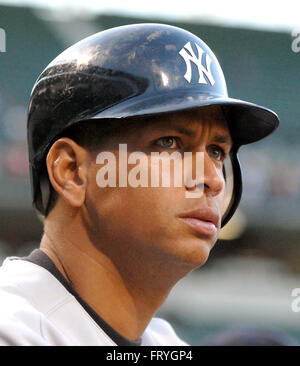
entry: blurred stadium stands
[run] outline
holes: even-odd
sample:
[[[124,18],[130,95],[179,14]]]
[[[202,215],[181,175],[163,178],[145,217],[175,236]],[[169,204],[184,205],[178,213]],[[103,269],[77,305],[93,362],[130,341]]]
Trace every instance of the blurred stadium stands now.
[[[300,54],[291,51],[291,34],[231,28],[204,24],[176,23],[167,22],[182,27],[200,36],[213,49],[220,61],[224,71],[230,96],[251,101],[273,109],[278,113],[281,120],[280,128],[267,140],[242,148],[240,154],[244,178],[244,191],[238,215],[222,236],[231,240],[222,240],[214,249],[206,269],[201,269],[192,275],[192,280],[185,288],[178,286],[176,305],[180,296],[191,299],[190,308],[182,304],[182,310],[194,316],[204,313],[207,320],[220,314],[220,318],[213,320],[219,325],[232,318],[237,320],[257,318],[258,323],[266,320],[267,308],[277,304],[280,314],[285,311],[290,313],[282,316],[276,324],[276,313],[268,323],[292,329],[297,315],[291,312],[288,303],[292,287],[299,287],[300,267],[300,163],[300,146],[299,142],[300,116],[299,100],[300,92]],[[31,89],[38,75],[53,58],[68,46],[90,34],[115,26],[132,23],[155,22],[155,19],[140,19],[105,15],[79,19],[63,18],[45,10],[4,6],[0,6],[0,27],[6,31],[6,52],[0,54],[0,256],[25,254],[38,244],[42,231],[42,226],[31,207],[31,203],[26,144],[26,111]],[[228,301],[230,312],[210,307],[218,297],[218,288],[213,292],[207,291],[218,282],[222,293],[219,299]],[[242,292],[247,290],[249,296],[256,293],[255,301],[261,304],[259,309],[252,306]],[[259,274],[263,274],[264,281],[257,294],[254,285],[259,283]],[[235,283],[239,286],[244,282],[246,287],[225,290],[227,285]],[[248,287],[249,272],[258,274]],[[276,282],[277,286],[267,295],[265,289]],[[191,317],[183,316],[190,328],[194,322]],[[171,296],[167,313],[172,316],[172,298]],[[207,295],[206,300],[196,298],[202,293]],[[270,269],[269,274],[264,270],[265,266]],[[219,282],[217,278],[223,278],[224,284]],[[229,294],[239,293],[239,298]],[[194,292],[198,283],[199,293]],[[224,262],[232,271],[225,269]],[[193,335],[195,344],[198,336]],[[225,271],[227,275],[227,283],[224,278]],[[184,334],[184,326],[179,327]],[[284,299],[280,296],[285,290]],[[236,309],[241,309],[240,315]]]

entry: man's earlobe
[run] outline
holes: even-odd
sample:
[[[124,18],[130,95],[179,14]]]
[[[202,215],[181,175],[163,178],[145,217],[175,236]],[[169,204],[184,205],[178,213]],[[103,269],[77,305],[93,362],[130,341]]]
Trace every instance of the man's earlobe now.
[[[68,138],[61,138],[52,145],[48,153],[46,160],[49,178],[52,185],[55,190],[63,200],[73,207],[80,207],[83,203],[85,199],[86,187],[87,180],[86,177],[86,169],[87,151],[72,140]]]

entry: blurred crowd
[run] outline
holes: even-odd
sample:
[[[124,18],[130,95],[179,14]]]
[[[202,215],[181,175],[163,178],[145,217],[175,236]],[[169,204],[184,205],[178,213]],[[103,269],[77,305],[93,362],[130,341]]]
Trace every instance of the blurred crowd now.
[[[0,188],[1,186],[1,182],[6,175],[9,178],[20,180],[26,184],[28,184],[28,174],[29,174],[27,153],[26,140],[26,119],[27,107],[16,102],[9,94],[5,94],[5,99],[0,93],[0,146],[2,151],[0,165],[1,163],[0,175]]]

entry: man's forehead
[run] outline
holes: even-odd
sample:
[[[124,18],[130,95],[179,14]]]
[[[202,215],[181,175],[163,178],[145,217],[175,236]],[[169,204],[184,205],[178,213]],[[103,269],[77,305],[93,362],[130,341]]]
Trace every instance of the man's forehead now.
[[[192,138],[196,136],[204,124],[209,127],[211,131],[223,136],[227,137],[227,141],[231,142],[231,135],[227,123],[220,106],[206,106],[204,107],[187,110],[165,113],[157,115],[147,116],[129,119],[125,125],[124,123],[122,130],[118,128],[120,135],[125,134],[129,136],[137,133],[143,131],[143,135],[149,132],[152,133],[156,130],[175,130]]]
[[[198,138],[204,126],[210,130],[210,133],[217,142],[225,143],[231,146],[233,145],[232,139],[228,125],[221,108],[218,106],[209,106],[196,109],[169,113],[154,117],[154,118],[149,120],[149,127],[153,132],[153,126],[162,131],[168,129],[176,131],[191,138]],[[156,122],[156,126],[150,122]]]

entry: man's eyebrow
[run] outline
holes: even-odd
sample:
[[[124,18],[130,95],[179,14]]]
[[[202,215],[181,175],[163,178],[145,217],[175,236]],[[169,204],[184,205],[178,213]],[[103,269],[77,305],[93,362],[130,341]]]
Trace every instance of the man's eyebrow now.
[[[228,145],[232,146],[232,140],[230,136],[217,134],[213,137],[213,141],[215,142],[228,144]]]
[[[186,135],[193,138],[194,137],[196,136],[196,131],[193,130],[182,126],[179,126],[173,125],[172,128],[173,129],[178,132],[182,134]],[[226,135],[221,134],[217,134],[213,137],[213,141],[216,142],[221,143],[225,143],[231,146],[232,145],[232,141],[231,137]]]
[[[171,129],[179,133],[187,136],[193,138],[195,138],[197,133],[195,130],[189,128],[183,127],[185,126],[177,125],[175,124],[170,121],[170,123],[166,128]],[[214,134],[213,141],[215,142],[228,144],[231,148],[233,144],[231,137],[229,135],[217,134],[215,136]]]
[[[184,135],[187,135],[188,137],[192,137],[192,138],[196,136],[196,132],[191,129],[181,126],[177,126],[175,125],[171,127],[173,128],[171,129],[173,129],[178,132]]]
[[[159,126],[163,129],[166,129],[173,130],[179,133],[187,136],[192,138],[196,136],[196,131],[192,130],[194,129],[187,128],[183,126],[178,124],[178,125],[171,120],[167,120],[165,126]]]

